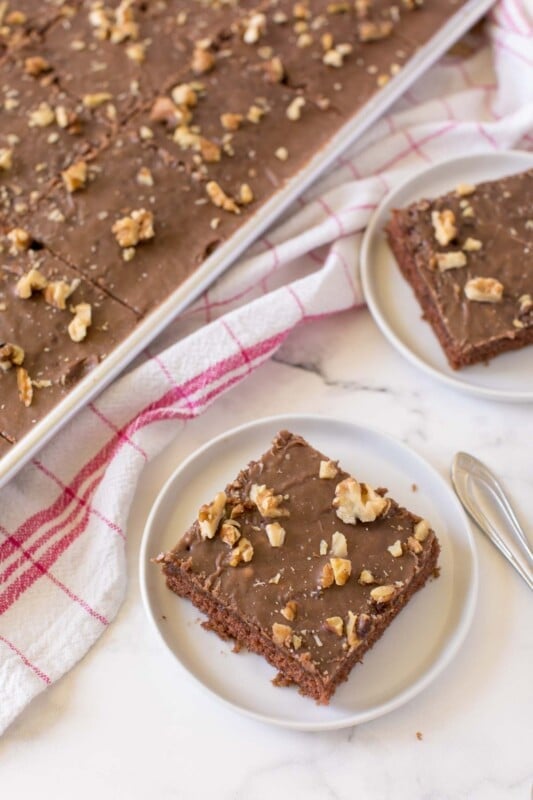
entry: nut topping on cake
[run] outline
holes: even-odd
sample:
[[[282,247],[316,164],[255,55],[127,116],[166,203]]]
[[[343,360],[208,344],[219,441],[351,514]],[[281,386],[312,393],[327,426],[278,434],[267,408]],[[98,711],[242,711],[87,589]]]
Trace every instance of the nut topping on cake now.
[[[373,601],[379,605],[383,605],[388,603],[392,600],[396,593],[396,587],[393,585],[382,585],[375,588],[371,590],[370,595]]]
[[[409,536],[407,542],[407,546],[410,551],[417,555],[419,554],[424,550],[421,544],[414,536]]]
[[[201,539],[212,539],[215,535],[220,521],[224,514],[227,498],[225,492],[218,492],[211,504],[205,504],[199,509],[198,517]]]
[[[15,291],[19,298],[24,299],[29,299],[32,295],[33,291],[42,291],[48,284],[46,277],[36,268],[32,268],[18,280],[15,289]]]
[[[293,621],[296,617],[297,611],[297,605],[296,601],[292,600],[287,602],[286,606],[281,610],[281,614],[289,621]]]
[[[435,256],[439,270],[443,272],[450,269],[461,268],[467,265],[467,259],[464,253],[460,251],[450,251],[443,253],[436,253]]]
[[[325,623],[325,627],[330,631],[340,637],[343,633],[344,624],[342,618],[339,616],[334,616],[326,618]]]
[[[447,246],[457,235],[457,228],[455,224],[455,216],[452,210],[448,209],[441,211],[432,211],[431,218],[432,223],[435,233],[435,238],[441,246]]]
[[[371,571],[366,569],[363,569],[360,574],[358,579],[358,583],[362,585],[369,585],[373,584],[377,582]]]
[[[29,407],[31,405],[33,397],[33,388],[31,380],[26,369],[22,367],[17,367],[17,382],[19,398],[25,407]]]
[[[73,308],[74,316],[68,327],[68,332],[71,340],[78,343],[84,340],[87,334],[87,330],[91,326],[92,320],[92,312],[91,305],[87,303],[80,303]]]
[[[476,191],[476,186],[468,183],[461,183],[457,185],[455,192],[458,196],[463,197],[468,196],[472,194]]]
[[[291,641],[292,631],[291,627],[287,625],[279,623],[273,623],[272,628],[272,634],[274,643],[281,646],[282,645],[288,646]]]
[[[332,536],[331,547],[331,553],[334,557],[344,558],[348,555],[347,542],[346,537],[340,532],[334,532]]]
[[[351,574],[352,565],[350,559],[334,557],[330,559],[330,564],[332,569],[335,582],[338,586],[343,586],[348,580]]]
[[[328,562],[323,565],[320,580],[320,586],[323,588],[328,588],[334,584],[335,578],[332,565]]]
[[[232,520],[225,520],[222,524],[220,530],[220,536],[221,540],[230,545],[234,546],[239,539],[241,535],[238,525],[239,524]]]
[[[73,164],[61,173],[63,181],[68,192],[72,193],[80,189],[84,188],[86,184],[88,171],[86,161],[80,160]]]
[[[243,121],[243,114],[227,112],[222,114],[220,118],[222,126],[225,130],[234,132],[238,130],[241,125]]]
[[[356,524],[357,520],[364,522],[372,522],[389,508],[389,501],[380,495],[366,483],[359,483],[354,477],[349,477],[339,483],[336,487],[333,503],[338,517],[347,524]]]
[[[13,255],[17,255],[28,250],[31,242],[31,236],[27,231],[19,227],[12,228],[7,234],[6,237],[10,243],[9,252]]]
[[[277,522],[266,524],[265,528],[271,547],[280,547],[284,544],[286,533],[285,529]]]
[[[424,542],[427,538],[429,534],[430,530],[429,524],[426,519],[422,519],[414,525],[414,538],[419,542]]]
[[[388,552],[395,558],[400,558],[403,554],[403,549],[401,541],[398,538],[392,545],[387,548]]]
[[[462,246],[462,249],[467,252],[472,251],[479,251],[482,247],[482,242],[479,240],[472,237],[468,237]]]
[[[236,214],[240,214],[240,210],[236,202],[228,195],[224,191],[216,181],[209,181],[206,185],[206,191],[212,203],[217,207],[229,212]]]
[[[138,209],[131,212],[131,214],[117,220],[111,228],[119,245],[123,248],[127,248],[135,246],[139,243],[153,238],[155,234],[153,224],[154,220],[153,213],[144,209]]]
[[[232,549],[228,563],[232,567],[237,567],[242,562],[248,563],[253,559],[254,549],[250,541],[245,537],[241,537],[236,546]]]
[[[0,170],[6,171],[12,169],[12,164],[13,148],[0,148]]]
[[[290,516],[288,509],[279,508],[284,499],[282,495],[275,495],[272,489],[267,488],[266,485],[253,484],[250,489],[250,499],[257,507],[262,517],[271,518]]]
[[[381,21],[363,21],[358,24],[358,29],[359,41],[364,42],[377,41],[388,37],[391,35],[393,28],[393,22],[386,20]]]
[[[191,68],[194,73],[198,75],[207,73],[213,69],[215,65],[215,58],[213,54],[203,47],[197,46],[194,51],[191,63]]]
[[[348,612],[348,619],[346,623],[346,633],[348,645],[352,648],[356,647],[360,643],[359,639],[357,635],[356,628],[358,619],[358,615],[354,614],[350,609]]]
[[[336,463],[330,460],[321,460],[319,470],[319,479],[332,479],[336,477],[338,473],[338,469]]]
[[[496,279],[490,278],[477,277],[471,279],[465,284],[464,291],[467,298],[471,301],[489,303],[496,303],[502,301],[503,292],[504,288],[502,283]]]
[[[25,356],[24,349],[15,344],[10,343],[0,344],[0,369],[4,372],[6,372],[12,368],[12,366],[19,366],[23,364]]]
[[[301,117],[301,113],[306,101],[302,96],[296,96],[289,105],[286,110],[286,115],[289,120],[294,121],[298,121]]]

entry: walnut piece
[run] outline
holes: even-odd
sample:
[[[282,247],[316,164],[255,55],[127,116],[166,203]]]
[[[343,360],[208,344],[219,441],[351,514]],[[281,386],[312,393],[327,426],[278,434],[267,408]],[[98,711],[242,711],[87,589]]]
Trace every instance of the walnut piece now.
[[[251,204],[254,200],[254,196],[253,192],[251,188],[248,184],[244,183],[245,184],[241,184],[239,191],[239,201],[242,205],[246,205]]]
[[[283,546],[285,540],[286,532],[284,528],[277,522],[266,524],[265,528],[269,542],[272,547],[279,547]]]
[[[356,628],[358,617],[358,615],[354,614],[350,609],[348,612],[348,619],[346,625],[346,633],[348,645],[352,648],[359,645],[360,641],[357,635]]]
[[[132,211],[130,215],[117,220],[112,227],[113,232],[119,245],[123,248],[135,246],[140,242],[153,238],[155,234],[153,225],[154,221],[153,213],[142,208]]]
[[[386,38],[391,35],[393,28],[393,22],[386,20],[381,21],[363,21],[358,24],[358,30],[359,40],[362,42],[366,42],[375,41]]]
[[[86,161],[80,160],[73,164],[61,173],[62,179],[69,194],[85,187],[88,173]]]
[[[262,517],[266,517],[273,518],[290,516],[289,511],[280,507],[284,499],[282,495],[275,495],[272,489],[267,488],[266,485],[251,484],[250,493],[250,499],[257,507]]]
[[[24,71],[31,76],[36,77],[50,70],[52,66],[45,59],[39,56],[35,56],[31,57],[27,57],[24,61]]]
[[[358,583],[362,585],[369,585],[373,584],[377,582],[371,571],[366,569],[363,569],[360,574],[358,579]]]
[[[370,593],[371,599],[379,605],[384,605],[390,602],[394,597],[396,593],[396,587],[393,585],[384,585],[373,588]]]
[[[284,624],[278,623],[273,623],[272,628],[272,635],[274,643],[280,646],[288,646],[291,640],[292,630],[290,626]]]
[[[197,45],[194,50],[191,65],[191,69],[195,74],[199,75],[207,73],[213,69],[215,65],[215,58],[213,54],[203,47]]]
[[[473,251],[479,251],[482,247],[482,243],[480,240],[470,237],[468,237],[463,244],[462,247],[463,250],[468,252]]]
[[[206,191],[211,201],[215,206],[231,213],[240,214],[240,209],[235,201],[231,197],[227,195],[217,182],[213,181],[209,181],[206,185]]]
[[[447,246],[457,235],[457,228],[455,224],[455,216],[452,210],[446,209],[442,211],[433,210],[431,215],[431,219],[435,234],[435,238],[441,246]]]
[[[407,539],[407,546],[410,551],[415,554],[419,554],[423,551],[423,547],[417,539],[411,536]]]
[[[400,558],[403,554],[403,548],[400,539],[397,539],[392,545],[387,548],[388,552],[395,558]]]
[[[445,253],[436,253],[435,256],[439,270],[443,272],[450,269],[461,268],[467,265],[467,259],[464,253],[460,251],[450,251]]]
[[[289,105],[286,110],[286,115],[289,120],[294,121],[298,121],[301,117],[301,113],[306,101],[303,97],[297,96],[292,101]]]
[[[212,539],[215,535],[220,521],[223,517],[227,500],[227,495],[223,491],[216,494],[214,500],[209,504],[202,505],[198,512],[197,520],[199,524],[201,539]]]
[[[12,164],[13,148],[0,148],[0,170],[6,171],[12,169]]]
[[[91,326],[92,320],[92,309],[90,304],[86,303],[80,303],[73,308],[74,316],[68,327],[68,332],[71,340],[77,343],[83,341],[86,337],[88,328]]]
[[[243,35],[243,41],[247,44],[254,44],[258,42],[260,38],[266,30],[266,16],[262,13],[254,13],[247,22],[246,28]]]
[[[281,610],[281,614],[289,621],[293,621],[296,617],[297,611],[297,605],[296,601],[292,600],[287,602],[286,606]]]
[[[175,86],[171,91],[171,96],[174,102],[178,106],[184,106],[190,108],[196,107],[198,100],[198,96],[196,91],[192,85],[188,83],[184,83]]]
[[[33,291],[42,291],[48,284],[46,277],[36,268],[32,268],[18,280],[15,289],[17,296],[22,299],[29,299],[32,295]]]
[[[461,197],[469,196],[475,192],[477,186],[467,183],[461,183],[456,186],[456,194]]]
[[[330,631],[340,637],[343,633],[344,624],[342,618],[338,616],[334,616],[326,618],[325,623],[325,627]]]
[[[336,463],[330,460],[321,460],[319,470],[319,479],[332,479],[336,477],[338,473],[338,469]]]
[[[27,231],[19,227],[15,227],[8,231],[6,237],[10,244],[9,252],[14,256],[27,251],[31,243],[31,236]]]
[[[254,549],[250,541],[245,537],[241,537],[236,546],[232,549],[230,557],[228,562],[230,566],[237,567],[239,563],[243,562],[247,563],[251,561],[254,553]]]
[[[225,520],[222,524],[220,530],[220,537],[222,541],[229,545],[234,546],[240,538],[241,534],[238,525],[235,521]]]
[[[282,82],[285,74],[285,70],[282,62],[280,58],[276,56],[265,62],[263,68],[267,81],[274,84]]]
[[[365,483],[360,483],[352,476],[338,483],[335,490],[335,498],[333,502],[338,517],[347,524],[356,524],[357,520],[364,522],[373,521],[387,510],[389,506],[389,501],[382,497],[373,489]]]
[[[332,536],[331,545],[331,554],[335,557],[344,558],[348,555],[347,542],[346,538],[343,533],[339,532],[334,532]]]
[[[430,527],[428,521],[424,519],[422,519],[416,523],[414,527],[414,538],[419,542],[424,542],[427,538],[430,531]]]
[[[242,114],[236,113],[227,112],[220,115],[220,120],[223,128],[227,131],[237,131],[241,125],[244,119]]]
[[[320,555],[326,555],[328,551],[328,544],[326,540],[322,539],[320,542],[319,547],[319,551]]]
[[[17,369],[17,382],[19,398],[25,407],[29,407],[31,405],[33,397],[33,388],[31,380],[27,371],[25,368],[19,366]]]
[[[14,366],[19,366],[23,364],[25,356],[24,349],[15,344],[8,342],[0,345],[0,369],[4,372],[6,372]]]
[[[28,119],[28,127],[47,127],[53,124],[56,120],[55,113],[51,106],[47,102],[42,102],[37,108],[29,112]]]
[[[112,99],[112,95],[107,92],[101,92],[97,93],[88,94],[84,95],[82,99],[83,104],[86,108],[91,109],[97,108],[104,104]]]
[[[329,588],[335,581],[334,573],[331,564],[328,562],[323,566],[319,583],[322,588]]]
[[[467,281],[464,288],[464,293],[468,299],[475,302],[494,303],[501,302],[504,288],[502,283],[496,279],[492,278],[475,277]]]
[[[330,564],[333,571],[334,578],[336,585],[342,586],[346,584],[351,574],[352,565],[350,560],[345,558],[332,557],[330,560]]]

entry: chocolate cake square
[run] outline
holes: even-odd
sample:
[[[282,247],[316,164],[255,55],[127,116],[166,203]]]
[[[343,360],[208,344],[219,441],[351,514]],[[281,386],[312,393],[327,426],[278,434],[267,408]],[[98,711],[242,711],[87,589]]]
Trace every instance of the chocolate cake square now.
[[[244,469],[233,482],[199,510],[197,518],[173,550],[156,558],[171,590],[189,600],[207,615],[206,627],[265,658],[278,670],[277,685],[296,684],[300,692],[326,705],[336,689],[379,638],[415,592],[422,587],[436,569],[440,543],[428,522],[398,505],[386,492],[355,479],[293,432],[282,431],[275,437],[271,449]]]
[[[426,319],[431,325],[452,368],[458,369],[471,364],[488,361],[498,354],[524,347],[533,341],[533,169],[515,175],[477,185],[461,184],[455,190],[435,199],[423,199],[403,209],[394,210],[386,229],[388,240],[401,272],[412,287]]]

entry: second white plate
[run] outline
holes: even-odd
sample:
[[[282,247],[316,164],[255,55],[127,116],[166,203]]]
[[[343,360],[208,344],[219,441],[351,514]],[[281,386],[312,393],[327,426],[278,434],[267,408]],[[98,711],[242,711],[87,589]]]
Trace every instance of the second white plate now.
[[[456,372],[451,368],[430,325],[421,318],[421,309],[410,287],[401,274],[385,238],[384,227],[389,218],[391,209],[404,207],[419,199],[436,197],[452,189],[461,182],[478,183],[522,171],[533,167],[533,154],[519,151],[475,155],[445,161],[416,174],[388,195],[379,206],[366,231],[361,251],[361,274],[365,298],[375,321],[394,347],[410,361],[434,377],[457,389],[489,399],[513,402],[533,402],[533,356],[531,347],[501,355],[493,359],[488,366],[479,363]]]
[[[159,495],[147,522],[140,555],[141,594],[149,617],[163,643],[183,668],[208,690],[235,709],[261,721],[302,730],[326,730],[354,725],[380,716],[407,702],[427,686],[444,668],[457,651],[471,623],[477,592],[477,565],[472,536],[466,516],[450,487],[431,466],[404,445],[378,432],[347,422],[312,416],[272,417],[235,429],[209,442],[178,467]],[[334,696],[329,706],[317,706],[311,699],[300,696],[295,688],[276,688],[271,683],[276,671],[260,657],[244,651],[235,655],[230,644],[201,628],[198,611],[187,601],[177,597],[166,586],[159,567],[149,561],[160,552],[170,550],[193,521],[199,506],[227,484],[251,460],[269,448],[271,439],[283,427],[302,435],[315,447],[339,461],[345,469],[374,485],[387,486],[394,498],[431,522],[441,542],[440,577],[417,594]],[[177,683],[171,691],[187,691]]]

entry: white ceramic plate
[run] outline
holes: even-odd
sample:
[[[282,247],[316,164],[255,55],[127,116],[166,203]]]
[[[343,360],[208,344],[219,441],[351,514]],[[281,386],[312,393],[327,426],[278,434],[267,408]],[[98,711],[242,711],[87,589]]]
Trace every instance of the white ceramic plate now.
[[[404,445],[376,431],[347,422],[317,416],[288,416],[268,418],[233,430],[211,441],[182,463],[163,488],[147,521],[140,556],[140,577],[144,606],[160,638],[182,667],[210,691],[238,711],[262,721],[294,729],[318,731],[355,725],[389,712],[414,697],[440,673],[456,653],[471,623],[477,592],[477,561],[468,521],[450,487],[431,466]],[[416,595],[344,684],[337,690],[329,706],[317,706],[312,699],[301,697],[295,688],[276,688],[270,683],[276,671],[259,656],[246,652],[234,654],[230,645],[199,625],[200,613],[187,601],[174,595],[166,586],[159,567],[150,562],[150,558],[173,547],[195,517],[198,508],[237,475],[241,468],[268,449],[272,438],[283,427],[302,435],[315,447],[341,462],[343,467],[373,485],[388,486],[392,497],[432,522],[441,543],[441,575]]]
[[[501,401],[524,402],[533,401],[532,347],[501,355],[492,360],[488,366],[482,364],[470,366],[459,371],[452,370],[430,325],[421,318],[421,310],[412,290],[399,271],[394,257],[387,244],[383,229],[392,208],[400,208],[424,197],[435,197],[453,189],[460,182],[478,183],[521,171],[533,166],[533,153],[512,151],[475,155],[442,162],[419,173],[391,192],[380,205],[367,229],[361,251],[361,275],[366,301],[375,321],[394,347],[410,361],[428,373],[451,386],[474,395]]]

